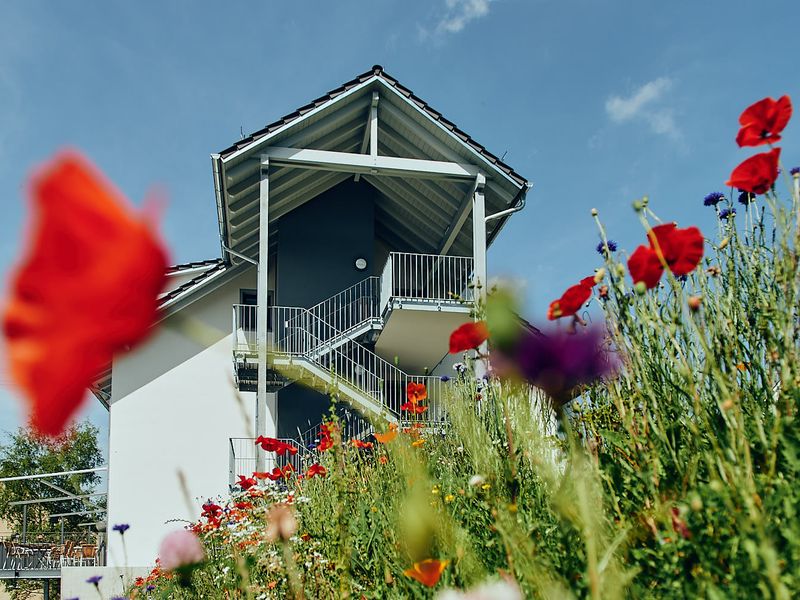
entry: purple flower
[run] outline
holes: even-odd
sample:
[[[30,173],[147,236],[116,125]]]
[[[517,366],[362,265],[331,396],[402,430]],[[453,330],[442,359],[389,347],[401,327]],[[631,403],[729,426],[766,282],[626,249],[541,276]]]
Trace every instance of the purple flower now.
[[[86,579],[86,583],[89,583],[98,586],[99,582],[102,578],[102,576],[100,575],[95,575]]]
[[[146,591],[149,592],[150,592],[156,589],[156,586],[151,584],[150,584],[146,587]]]
[[[790,174],[793,176],[800,176],[800,167],[794,167],[790,169]]]
[[[719,216],[720,220],[727,220],[732,217],[736,215],[736,208],[725,208],[720,211]]]
[[[746,206],[747,205],[752,202],[756,200],[756,195],[750,192],[745,191],[741,191],[738,197],[738,202]]]
[[[117,531],[118,532],[122,535],[130,528],[130,525],[126,523],[121,523],[123,524],[115,524],[112,528],[113,531]]]
[[[440,379],[442,382],[446,382],[450,380],[450,377],[446,375],[444,375],[440,377]]]
[[[611,240],[607,240],[605,243],[602,241],[597,245],[596,249],[598,253],[602,256],[607,256],[608,252],[613,252],[617,250],[617,245],[615,241]]]
[[[577,394],[576,388],[583,385],[588,385],[609,374],[615,369],[616,362],[604,347],[604,334],[600,329],[591,328],[583,332],[573,334],[557,331],[547,334],[526,332],[517,344],[511,355],[500,358],[498,365],[500,370],[506,370],[509,365],[530,383],[546,392],[553,400],[556,406],[562,406]]]
[[[720,192],[712,192],[704,197],[704,206],[716,206],[720,202],[725,199],[725,195]]]

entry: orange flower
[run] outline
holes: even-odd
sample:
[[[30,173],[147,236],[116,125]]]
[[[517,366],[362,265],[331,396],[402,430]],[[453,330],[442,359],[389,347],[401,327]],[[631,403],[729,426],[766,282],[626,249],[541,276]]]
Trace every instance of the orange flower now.
[[[388,457],[385,455],[381,455],[378,460],[382,464],[387,464],[388,460]]]
[[[31,404],[31,424],[37,432],[51,436],[61,433],[86,396],[86,389],[119,351],[134,346],[146,337],[158,314],[158,296],[165,285],[166,255],[149,218],[132,213],[124,199],[87,160],[75,152],[62,152],[32,178],[29,195],[34,218],[29,250],[13,277],[10,296],[4,312],[3,325],[11,375]]]
[[[426,399],[428,395],[425,384],[413,382],[409,382],[406,390],[408,402],[415,404]]]
[[[441,561],[437,559],[427,559],[423,561],[414,563],[412,567],[403,571],[405,575],[414,579],[428,587],[432,587],[437,584],[444,570],[449,563],[449,560]]]
[[[425,439],[420,438],[412,442],[412,447],[416,447],[414,448],[420,447],[425,444]]]
[[[373,437],[380,443],[385,444],[390,442],[394,440],[398,434],[397,427],[395,423],[390,424],[387,432],[383,433],[373,433]]]

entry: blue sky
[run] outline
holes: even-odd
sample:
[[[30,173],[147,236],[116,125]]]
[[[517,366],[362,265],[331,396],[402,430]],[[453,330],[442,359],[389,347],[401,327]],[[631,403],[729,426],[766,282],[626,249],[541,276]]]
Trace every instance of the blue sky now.
[[[753,152],[737,148],[734,140],[739,112],[756,99],[787,93],[798,99],[796,2],[725,0],[649,2],[637,0],[385,0],[189,2],[127,2],[119,1],[45,2],[29,0],[0,7],[0,187],[4,192],[0,225],[0,269],[4,286],[19,250],[27,217],[23,184],[32,167],[66,144],[82,148],[132,200],[139,202],[154,183],[165,186],[170,199],[162,227],[176,262],[217,257],[219,250],[209,154],[361,73],[377,63],[533,182],[527,209],[513,218],[489,253],[490,273],[525,281],[526,315],[536,323],[543,322],[548,302],[599,264],[597,234],[589,210],[597,206],[611,237],[629,252],[645,239],[630,202],[646,193],[659,216],[712,232],[715,216],[701,204],[704,194],[722,188],[732,168]],[[8,383],[6,369],[0,366],[0,431],[14,428],[24,417]],[[790,123],[782,146],[785,167],[800,164],[800,139],[796,123]],[[84,413],[105,430],[106,413],[93,401]]]

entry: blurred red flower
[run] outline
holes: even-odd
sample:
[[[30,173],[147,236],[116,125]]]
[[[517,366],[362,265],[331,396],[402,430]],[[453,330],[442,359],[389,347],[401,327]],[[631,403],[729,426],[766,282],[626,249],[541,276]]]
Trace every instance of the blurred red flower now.
[[[792,116],[792,104],[789,96],[785,95],[777,100],[767,97],[753,104],[743,111],[739,119],[741,127],[737,135],[736,140],[739,146],[757,146],[780,141],[780,134]]]
[[[327,473],[327,469],[323,466],[317,463],[310,465],[306,474],[306,477],[311,478],[315,476],[326,477]]]
[[[628,267],[634,282],[644,282],[648,289],[655,287],[660,279],[664,269],[660,256],[663,258],[672,273],[677,276],[686,275],[695,269],[701,260],[703,255],[704,240],[701,231],[696,227],[680,229],[673,223],[653,227],[648,234],[650,246],[640,245],[628,260]]]
[[[449,560],[442,561],[435,559],[428,559],[414,563],[412,567],[403,571],[405,575],[412,578],[428,587],[432,587],[437,584],[445,568],[447,567]]]
[[[744,191],[756,194],[764,194],[771,188],[778,176],[779,160],[781,149],[774,147],[771,151],[757,154],[745,160],[735,168],[726,184]]]
[[[489,338],[489,332],[485,321],[475,321],[477,322],[463,324],[451,333],[449,344],[449,353],[456,353],[476,348]]]
[[[76,152],[61,152],[31,178],[29,200],[33,213],[33,225],[26,255],[13,276],[10,295],[5,308],[3,324],[11,376],[31,403],[31,424],[38,433],[51,436],[60,434],[85,397],[87,388],[120,350],[134,346],[145,338],[158,315],[158,296],[164,286],[167,263],[165,250],[157,237],[152,219],[135,214],[122,196],[88,161]]]
[[[427,398],[427,390],[424,383],[409,382],[406,391],[408,401],[414,404],[423,401]]]
[[[256,485],[257,485],[257,480],[253,477],[248,478],[243,475],[238,475],[239,480],[237,483],[241,488],[243,490],[247,490]]]
[[[577,284],[567,289],[559,299],[553,301],[549,306],[547,316],[548,320],[554,320],[562,317],[575,315],[590,297],[592,288],[595,284],[594,276],[590,276],[583,279]]]

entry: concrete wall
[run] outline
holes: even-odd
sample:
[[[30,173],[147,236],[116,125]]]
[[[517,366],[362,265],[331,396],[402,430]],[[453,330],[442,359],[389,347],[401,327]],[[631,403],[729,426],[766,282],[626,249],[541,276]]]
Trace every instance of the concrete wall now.
[[[384,252],[374,238],[374,205],[379,193],[368,184],[349,179],[282,218],[278,227],[278,240],[277,305],[310,307],[375,273],[382,265],[375,264],[375,249]],[[304,432],[309,426],[317,424],[330,405],[330,400],[323,395],[296,383],[278,392],[279,436],[296,437],[298,429]],[[367,259],[368,265],[365,271],[355,269],[355,260],[360,257]]]
[[[136,577],[143,577],[149,574],[151,568],[130,568],[126,569],[113,567],[62,567],[60,586],[62,600],[71,598],[88,599],[102,598],[106,599],[123,596],[125,588],[130,586]],[[87,583],[86,579],[99,574],[102,578],[96,590],[94,585]],[[58,580],[54,580],[51,590],[59,584]]]
[[[231,305],[238,302],[240,288],[255,288],[256,270],[251,269],[165,321],[149,341],[132,353],[114,361],[110,418],[110,456],[108,512],[109,530],[116,523],[128,523],[132,528],[125,534],[127,565],[119,535],[109,534],[108,564],[114,566],[145,566],[154,564],[160,541],[166,533],[182,526],[181,522],[167,522],[174,519],[192,520],[198,518],[200,504],[208,498],[228,492],[229,437],[251,437],[254,418],[255,393],[237,393],[233,381],[231,354]],[[180,483],[179,472],[185,477],[185,489]]]

